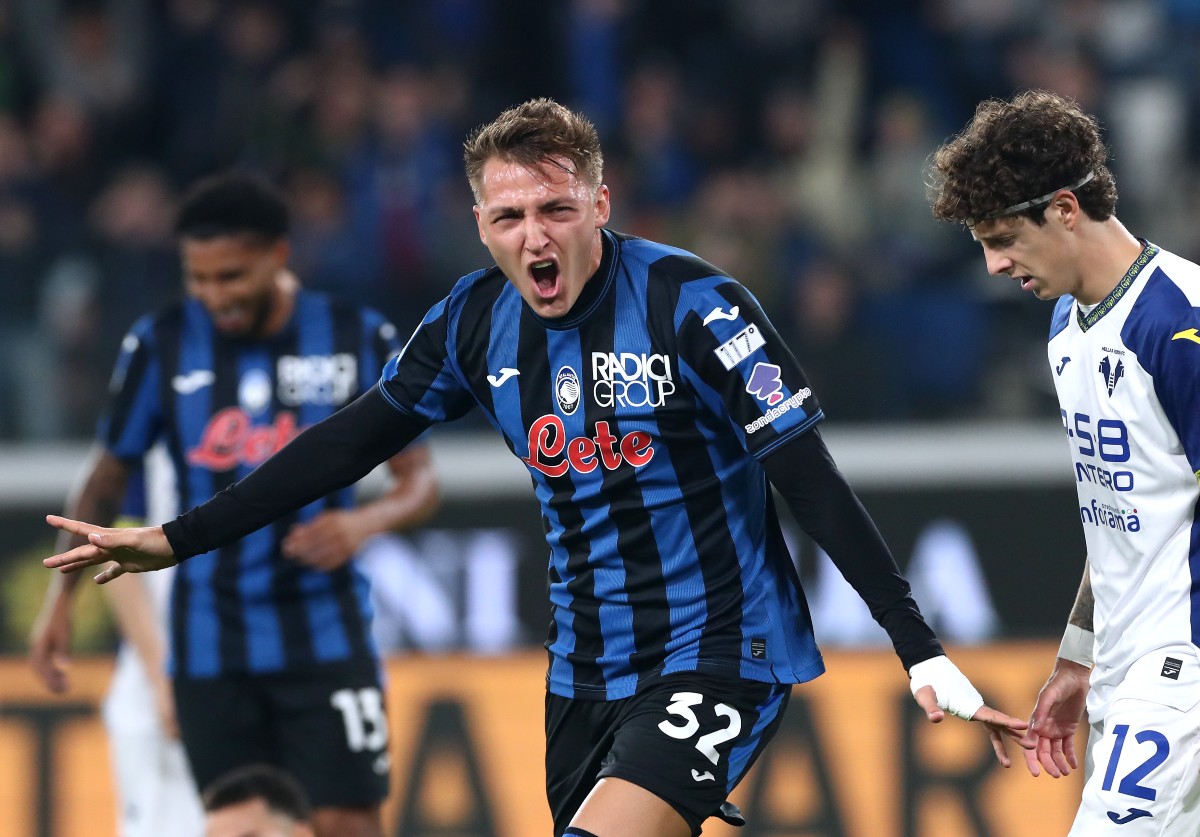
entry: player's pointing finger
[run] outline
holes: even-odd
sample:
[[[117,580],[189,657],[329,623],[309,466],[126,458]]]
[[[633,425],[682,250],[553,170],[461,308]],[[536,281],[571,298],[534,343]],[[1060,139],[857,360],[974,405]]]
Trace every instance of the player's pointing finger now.
[[[46,515],[46,521],[49,525],[67,532],[78,535],[87,535],[93,532],[99,531],[100,527],[81,521],[71,519],[56,515]]]

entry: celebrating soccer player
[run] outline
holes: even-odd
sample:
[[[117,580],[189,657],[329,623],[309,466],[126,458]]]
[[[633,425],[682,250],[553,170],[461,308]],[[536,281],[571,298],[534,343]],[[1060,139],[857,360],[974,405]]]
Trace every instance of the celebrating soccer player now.
[[[431,311],[373,390],[298,438],[254,473],[164,527],[118,532],[53,517],[54,525],[90,536],[89,544],[46,560],[64,571],[115,560],[97,579],[167,566],[253,531],[285,512],[355,479],[431,426],[480,408],[531,475],[547,531],[551,617],[546,711],[547,789],[556,835],[673,837],[699,833],[705,818],[742,819],[726,798],[775,733],[793,686],[824,671],[798,577],[783,541],[770,489],[777,488],[805,530],[830,555],[889,633],[919,703],[934,723],[951,714],[984,722],[1003,762],[1003,735],[1019,739],[1027,724],[991,709],[949,659],[922,616],[877,529],[833,462],[815,426],[824,416],[802,370],[752,295],[734,279],[688,252],[606,229],[611,207],[598,137],[590,121],[550,100],[540,98],[510,109],[469,136],[464,154],[479,234],[496,264],[463,277]]]

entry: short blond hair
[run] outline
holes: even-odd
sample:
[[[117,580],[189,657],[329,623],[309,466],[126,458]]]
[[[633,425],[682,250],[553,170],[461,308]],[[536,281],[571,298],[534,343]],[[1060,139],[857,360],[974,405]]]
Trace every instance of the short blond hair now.
[[[464,159],[467,177],[476,201],[480,200],[484,165],[490,158],[535,167],[549,163],[560,167],[576,176],[594,190],[601,186],[603,173],[603,157],[597,132],[590,120],[549,98],[536,98],[506,110],[490,123],[480,126],[469,134],[464,144]]]

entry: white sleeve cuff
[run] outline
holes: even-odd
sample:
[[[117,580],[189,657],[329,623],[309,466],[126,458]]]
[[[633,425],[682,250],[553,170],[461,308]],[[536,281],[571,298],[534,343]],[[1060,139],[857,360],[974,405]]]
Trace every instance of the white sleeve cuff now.
[[[1094,653],[1095,637],[1093,632],[1085,630],[1074,625],[1068,624],[1064,633],[1057,656],[1060,658],[1074,662],[1089,668],[1094,667]]]

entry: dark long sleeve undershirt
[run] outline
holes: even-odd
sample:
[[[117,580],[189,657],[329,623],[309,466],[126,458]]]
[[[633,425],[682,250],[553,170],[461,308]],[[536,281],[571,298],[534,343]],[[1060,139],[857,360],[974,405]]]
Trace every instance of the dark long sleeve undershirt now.
[[[276,519],[338,489],[353,484],[418,437],[428,425],[393,408],[376,386],[346,407],[308,429],[240,481],[216,494],[213,498],[162,526],[176,556],[181,560],[223,546],[256,531]]]
[[[323,496],[357,481],[418,437],[427,425],[395,409],[375,387],[340,411],[308,429],[246,477],[162,528],[176,556],[181,560],[226,545]],[[934,633],[925,622],[880,533],[837,467],[817,431],[811,431],[793,439],[762,461],[768,477],[788,505],[797,522],[831,558],[839,570],[867,604],[873,617],[887,632],[906,670],[916,663],[944,653]]]
[[[785,501],[799,525],[830,557],[838,569],[867,605],[873,617],[887,632],[905,669],[944,652],[935,634],[922,617],[907,581],[901,574],[887,546],[874,523],[835,464],[820,435],[814,430],[802,434],[767,456],[762,464],[770,481]]]

